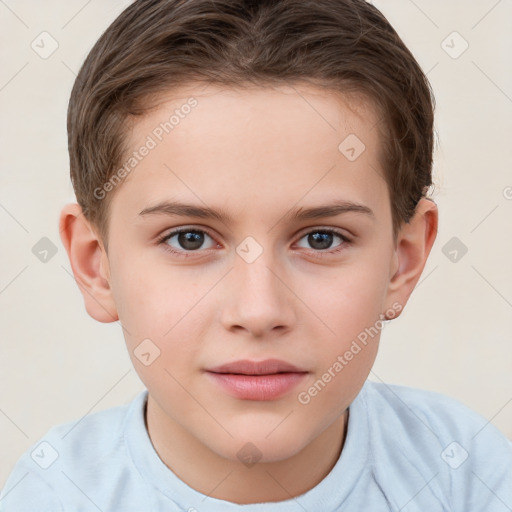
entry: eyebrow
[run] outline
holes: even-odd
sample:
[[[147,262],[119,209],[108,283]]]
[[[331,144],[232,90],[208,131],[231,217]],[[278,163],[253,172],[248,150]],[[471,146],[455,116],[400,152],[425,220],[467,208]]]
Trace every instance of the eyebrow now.
[[[164,201],[153,206],[148,207],[142,210],[139,214],[140,216],[151,215],[162,215],[192,217],[217,220],[223,223],[228,223],[233,221],[232,216],[222,209],[216,209],[173,201]],[[329,204],[306,208],[302,207],[288,212],[282,217],[297,221],[333,217],[349,212],[360,213],[375,218],[374,212],[367,206],[350,201],[338,200]]]

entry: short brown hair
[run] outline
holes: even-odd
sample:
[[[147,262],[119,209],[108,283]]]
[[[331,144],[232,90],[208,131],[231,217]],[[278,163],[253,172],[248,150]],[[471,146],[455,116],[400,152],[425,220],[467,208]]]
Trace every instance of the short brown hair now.
[[[111,179],[124,154],[129,121],[147,112],[159,94],[196,81],[240,87],[244,84],[262,86],[307,82],[343,93],[360,93],[372,102],[380,116],[381,158],[390,197],[394,235],[402,223],[410,220],[418,202],[432,184],[433,123],[435,101],[428,80],[413,56],[387,20],[377,8],[363,0],[137,0],[120,14],[95,44],[81,68],[72,90],[68,111],[68,138],[71,178],[78,201],[87,219],[97,227],[105,243],[108,236],[108,207],[114,191],[99,200],[95,192]]]

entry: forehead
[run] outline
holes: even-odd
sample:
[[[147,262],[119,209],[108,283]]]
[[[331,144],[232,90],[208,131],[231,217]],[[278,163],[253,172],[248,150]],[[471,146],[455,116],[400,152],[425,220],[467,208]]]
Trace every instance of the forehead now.
[[[303,84],[258,87],[250,85],[234,87],[207,84],[184,86],[166,94],[161,94],[152,100],[150,109],[146,115],[136,119],[135,128],[128,140],[130,146],[136,145],[141,135],[155,131],[157,139],[171,133],[162,126],[164,134],[160,133],[159,127],[155,122],[164,124],[170,121],[171,127],[167,126],[176,135],[187,130],[187,124],[198,135],[208,132],[211,138],[221,131],[234,131],[237,127],[258,128],[266,124],[267,130],[252,134],[255,142],[262,139],[268,132],[269,138],[276,135],[271,129],[278,129],[280,137],[275,140],[276,144],[282,141],[285,136],[299,131],[319,134],[347,130],[357,131],[361,137],[370,135],[366,131],[374,132],[374,128],[378,123],[377,108],[374,101],[362,93],[358,92],[343,93],[330,89]],[[247,131],[239,134],[239,137],[247,135]],[[182,122],[188,118],[192,119],[186,123]],[[297,121],[306,122],[298,126]],[[230,133],[232,141],[234,134]]]
[[[380,165],[380,146],[377,111],[363,96],[347,96],[337,92],[307,85],[231,88],[210,85],[187,86],[159,97],[155,107],[135,122],[126,142],[129,149],[124,160],[128,161],[133,152],[139,153],[137,161],[121,185],[114,203],[128,200],[133,208],[141,210],[151,202],[173,198],[177,195],[226,207],[224,201],[229,201],[235,213],[248,208],[247,200],[254,204],[258,195],[258,207],[273,208],[277,201],[288,205],[301,199],[318,200],[337,191],[347,195],[346,199],[375,202],[387,196]]]

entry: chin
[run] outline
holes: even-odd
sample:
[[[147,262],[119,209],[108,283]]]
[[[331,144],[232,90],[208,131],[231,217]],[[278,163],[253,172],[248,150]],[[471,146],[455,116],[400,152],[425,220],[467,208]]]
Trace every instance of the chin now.
[[[225,458],[237,462],[241,462],[249,466],[255,463],[270,463],[282,461],[291,458],[307,446],[309,441],[304,432],[299,435],[290,432],[289,429],[283,429],[280,433],[274,432],[267,437],[268,433],[266,430],[262,433],[263,430],[254,425],[251,429],[244,430],[237,430],[245,433],[236,435],[233,439],[213,446],[211,438],[207,441],[212,451]]]

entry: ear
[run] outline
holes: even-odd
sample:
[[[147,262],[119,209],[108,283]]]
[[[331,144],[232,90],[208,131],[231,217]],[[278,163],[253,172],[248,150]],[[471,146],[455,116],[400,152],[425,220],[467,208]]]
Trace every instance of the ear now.
[[[437,234],[438,220],[438,210],[436,204],[430,199],[422,198],[417,205],[415,213],[408,223],[403,224],[397,236],[395,255],[386,300],[388,308],[392,308],[396,313],[393,318],[399,316],[406,304],[421,275]],[[397,304],[401,307],[396,308]]]
[[[59,227],[61,239],[68,255],[75,279],[84,298],[85,306],[88,313],[92,318],[105,323],[117,321],[118,317],[109,281],[110,273],[107,253],[99,236],[85,217],[80,206],[75,203],[64,206],[60,214]]]

